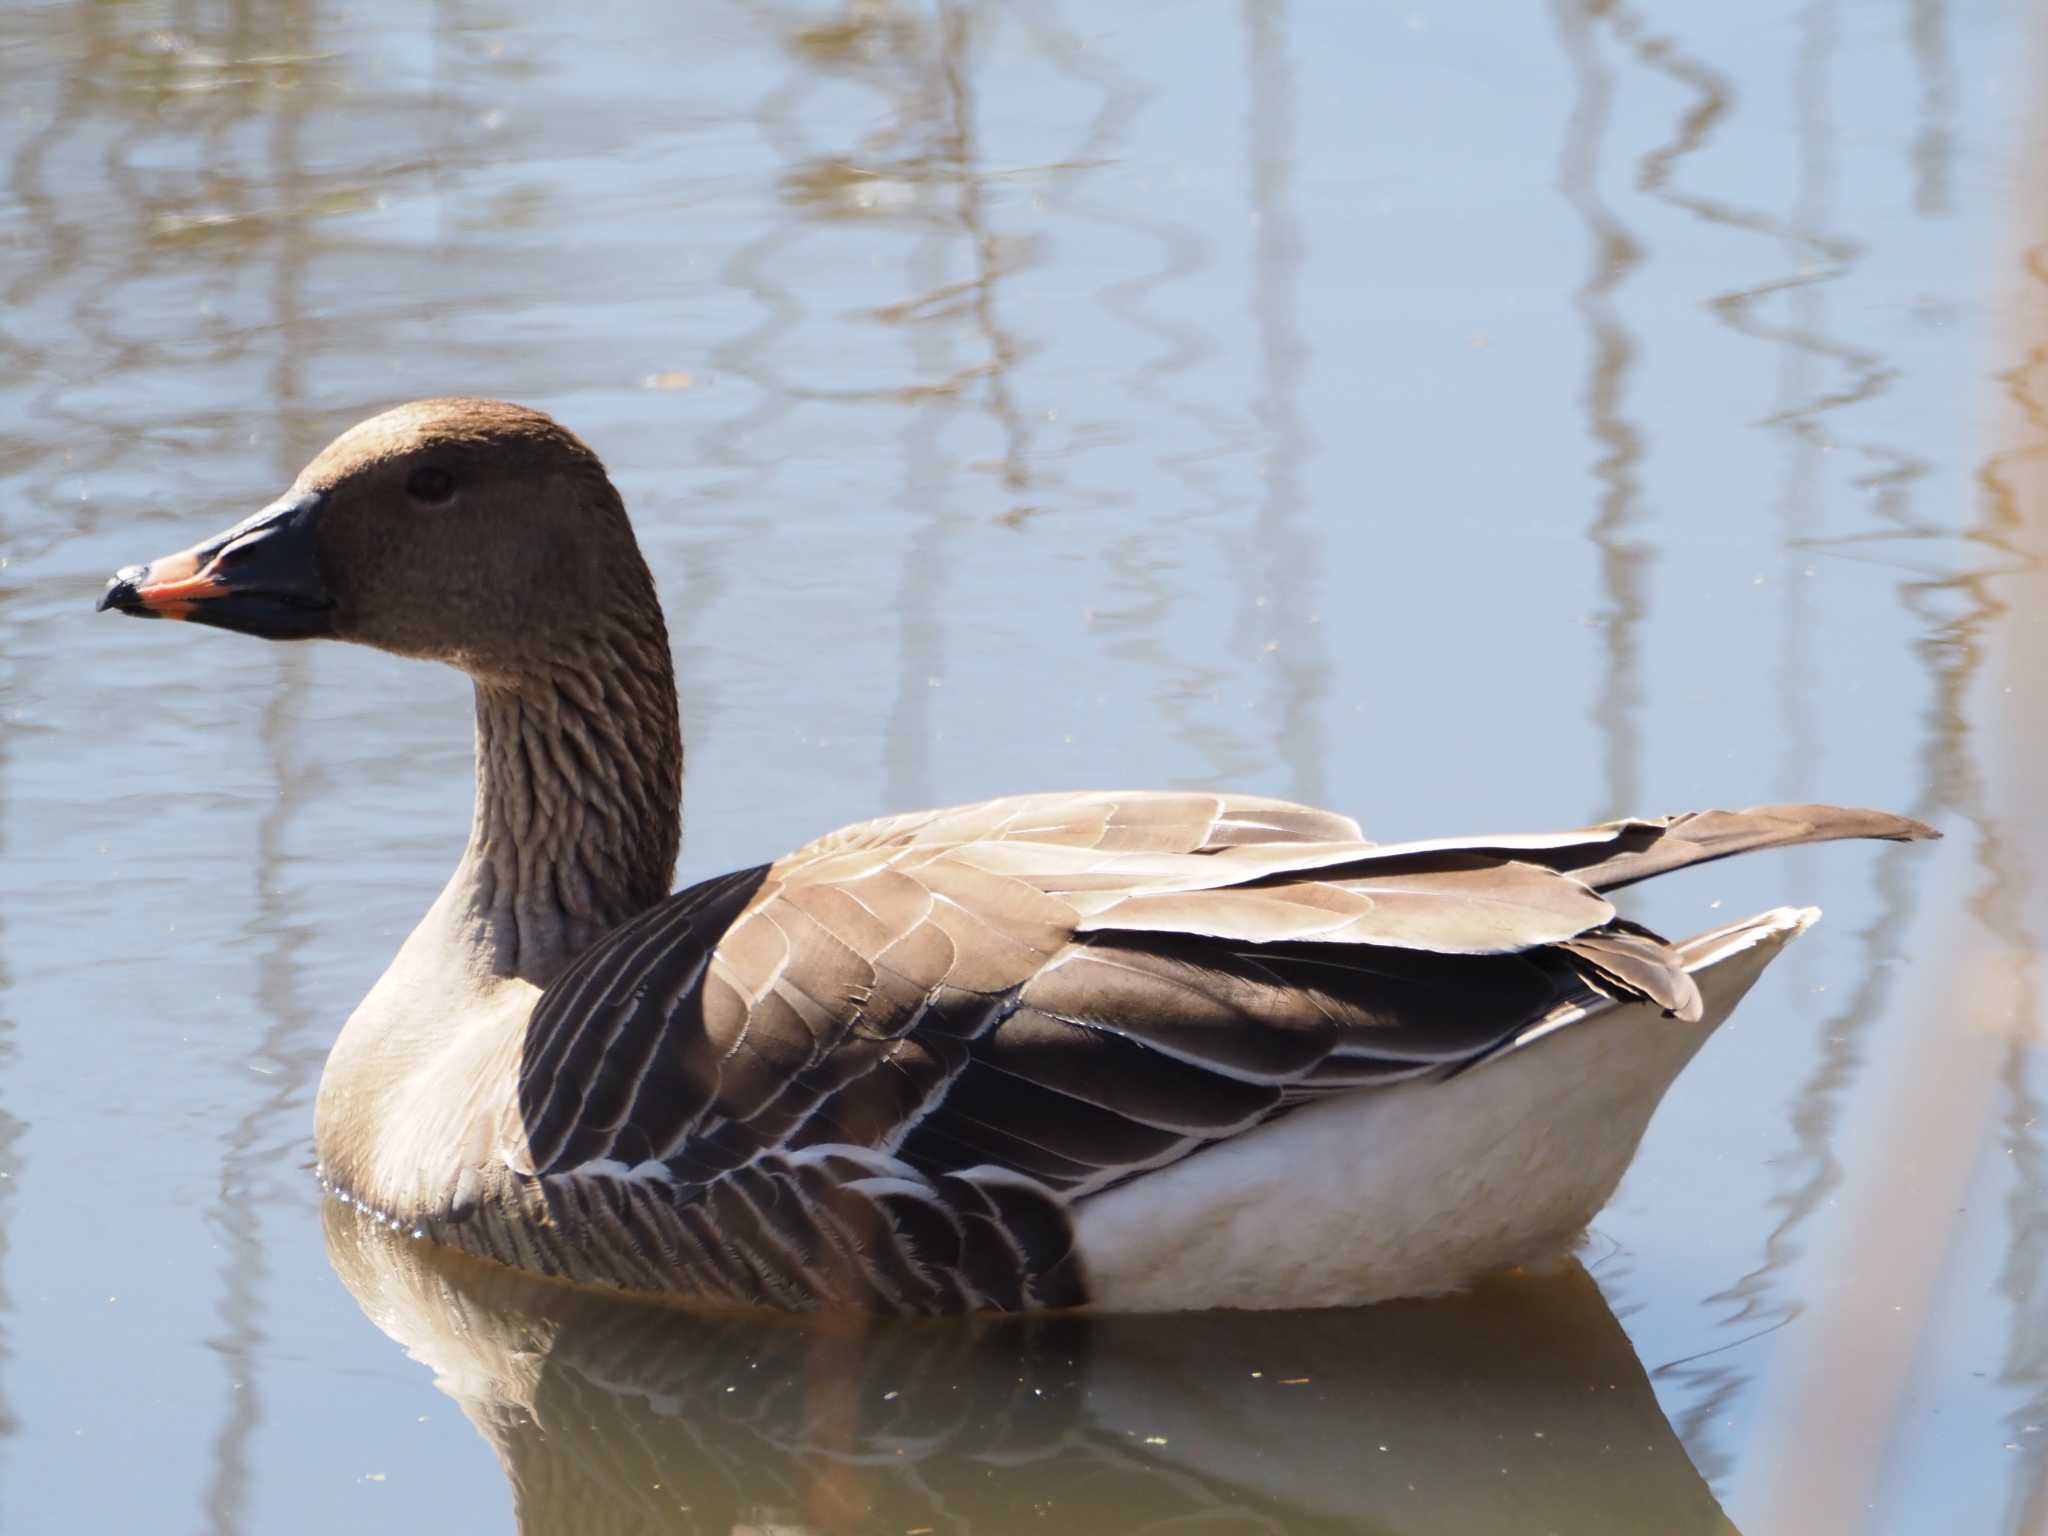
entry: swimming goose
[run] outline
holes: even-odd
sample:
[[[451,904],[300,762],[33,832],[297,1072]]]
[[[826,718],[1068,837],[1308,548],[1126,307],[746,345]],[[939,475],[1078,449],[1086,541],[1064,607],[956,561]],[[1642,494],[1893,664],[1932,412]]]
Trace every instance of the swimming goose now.
[[[1149,792],[1033,794],[855,824],[774,861],[668,894],[680,829],[681,741],[666,625],[619,496],[592,450],[545,415],[501,402],[447,398],[406,404],[352,428],[314,459],[282,498],[213,539],[113,577],[98,606],[287,640],[325,635],[457,665],[475,681],[477,793],[469,842],[452,879],[336,1039],[318,1091],[314,1135],[323,1178],[341,1197],[415,1236],[562,1280],[718,1302],[910,1312],[1091,1306],[1106,1310],[1306,1307],[1440,1292],[1566,1250],[1613,1192],[1667,1086],[1783,944],[1819,913],[1784,907],[1673,944],[1618,915],[1606,893],[1656,874],[1751,849],[1848,837],[1919,839],[1932,829],[1887,813],[1802,805],[1624,820],[1573,831],[1373,845],[1347,816],[1252,795]]]

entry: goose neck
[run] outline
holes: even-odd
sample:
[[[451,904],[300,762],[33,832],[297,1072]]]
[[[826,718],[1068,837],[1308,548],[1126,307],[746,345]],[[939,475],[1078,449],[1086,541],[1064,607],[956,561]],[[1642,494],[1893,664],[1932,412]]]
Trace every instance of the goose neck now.
[[[559,659],[511,678],[476,681],[476,802],[469,845],[449,891],[454,916],[485,972],[546,985],[591,943],[667,895],[679,844],[682,746],[665,633],[637,636],[628,631],[559,655]]]

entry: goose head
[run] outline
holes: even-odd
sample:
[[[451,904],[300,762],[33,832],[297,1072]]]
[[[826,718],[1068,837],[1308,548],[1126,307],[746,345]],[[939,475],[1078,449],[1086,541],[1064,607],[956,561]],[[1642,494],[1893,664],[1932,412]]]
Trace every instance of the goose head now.
[[[312,460],[283,495],[245,520],[180,552],[121,570],[111,579],[97,606],[141,617],[180,619],[276,640],[332,637],[453,664],[486,684],[515,685],[529,674],[554,668],[581,640],[614,628],[621,617],[659,621],[653,586],[619,498],[594,452],[542,412],[482,399],[436,399],[405,404],[352,427]]]

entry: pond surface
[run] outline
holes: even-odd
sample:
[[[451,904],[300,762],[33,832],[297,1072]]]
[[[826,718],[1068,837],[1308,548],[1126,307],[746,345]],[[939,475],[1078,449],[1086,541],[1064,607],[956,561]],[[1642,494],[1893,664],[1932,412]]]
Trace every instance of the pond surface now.
[[[2035,1531],[2048,1521],[2048,1104],[2038,1011],[2048,600],[2036,556],[2048,531],[2048,23],[2022,6],[1943,0],[1721,5],[897,4],[210,3],[10,4],[0,24],[0,1530],[594,1531]],[[445,877],[468,827],[469,707],[462,678],[376,654],[94,619],[103,578],[261,506],[338,429],[400,398],[500,394],[556,413],[607,457],[669,606],[691,747],[685,879],[752,862],[865,815],[1043,787],[1224,786],[1330,802],[1382,838],[1502,830],[1778,799],[1876,804],[1936,821],[1946,843],[1801,849],[1661,881],[1631,911],[1678,933],[1788,900],[1828,909],[1675,1088],[1577,1268],[1375,1313],[846,1331],[608,1308],[390,1246],[317,1196],[310,1099],[329,1040]]]

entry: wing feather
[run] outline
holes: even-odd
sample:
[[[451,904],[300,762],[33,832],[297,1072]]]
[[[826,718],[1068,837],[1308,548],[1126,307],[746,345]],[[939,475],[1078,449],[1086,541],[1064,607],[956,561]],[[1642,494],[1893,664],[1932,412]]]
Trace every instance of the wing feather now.
[[[1612,823],[1571,832],[1371,845],[1348,818],[1261,797],[1177,793],[1024,796],[863,823],[817,840],[784,861],[687,889],[601,941],[543,996],[530,1021],[518,1096],[530,1172],[546,1187],[619,1187],[599,1200],[619,1276],[669,1266],[742,1299],[847,1300],[893,1310],[1061,1304],[1081,1298],[1065,1207],[1097,1190],[1246,1130],[1299,1102],[1473,1064],[1564,1004],[1643,998],[1680,1017],[1697,1017],[1700,996],[1671,945],[1618,917],[1600,891],[1747,848],[1843,836],[1923,836],[1920,825],[1876,813],[1789,806]]]

